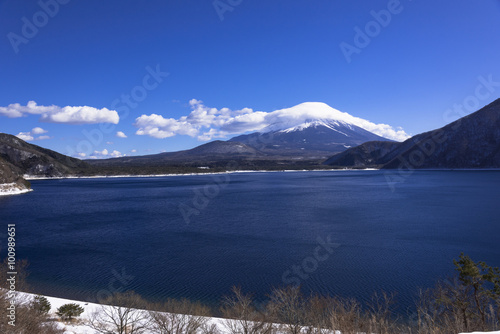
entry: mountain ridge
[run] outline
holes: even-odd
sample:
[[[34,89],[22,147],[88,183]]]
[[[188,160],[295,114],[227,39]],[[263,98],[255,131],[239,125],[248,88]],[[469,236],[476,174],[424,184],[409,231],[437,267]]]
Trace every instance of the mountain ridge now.
[[[19,190],[21,193],[30,189],[30,183],[24,179],[24,175],[28,175],[49,177],[62,177],[72,175],[89,175],[91,168],[87,163],[78,159],[69,157],[48,149],[28,143],[12,135],[0,133],[0,185],[6,185],[10,186],[6,189],[2,186],[0,190],[0,193]]]
[[[381,150],[380,143],[374,142],[368,142],[331,157],[324,164],[336,167],[346,167],[365,168],[374,167],[390,169],[403,168],[421,169],[426,168],[500,168],[500,98],[473,113],[440,128],[419,134],[401,143],[396,143],[389,152]]]
[[[138,165],[148,163],[154,164],[171,163],[190,163],[198,160],[201,162],[202,160],[233,159],[243,158],[247,156],[252,156],[261,155],[258,151],[246,145],[239,143],[235,143],[218,140],[200,145],[191,149],[172,152],[167,152],[149,155],[124,157],[105,159],[88,160],[86,161],[92,165],[120,165],[126,162]]]

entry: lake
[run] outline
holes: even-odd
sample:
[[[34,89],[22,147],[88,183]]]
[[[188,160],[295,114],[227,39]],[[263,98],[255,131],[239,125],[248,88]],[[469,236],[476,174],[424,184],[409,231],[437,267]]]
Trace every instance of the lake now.
[[[32,181],[33,193],[0,198],[0,212],[5,231],[1,233],[2,257],[5,257],[7,224],[17,224],[17,257],[30,260],[29,282],[37,293],[96,302],[112,292],[131,289],[152,300],[183,297],[215,304],[236,285],[264,300],[272,287],[299,283],[304,290],[365,300],[375,291],[397,292],[397,298],[403,307],[410,306],[419,287],[431,287],[438,278],[454,274],[453,260],[463,251],[477,261],[482,260],[493,266],[500,266],[500,171],[417,171],[392,184],[384,171],[313,171],[309,172],[261,172],[151,177],[39,180]]]

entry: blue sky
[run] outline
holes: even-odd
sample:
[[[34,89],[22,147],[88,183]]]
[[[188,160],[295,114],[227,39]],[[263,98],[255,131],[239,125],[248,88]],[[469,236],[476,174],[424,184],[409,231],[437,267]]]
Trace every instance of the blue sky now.
[[[304,102],[322,102],[341,111],[377,124],[388,124],[395,130],[411,135],[437,128],[500,97],[500,0],[471,1],[373,0],[369,1],[295,0],[263,1],[259,0],[107,1],[56,0],[24,1],[9,0],[0,2],[0,131],[30,139],[32,143],[64,153],[80,157],[143,154],[187,149],[217,138],[229,138],[237,132],[234,121],[240,117],[238,131],[252,131],[268,122],[275,110],[292,107]],[[117,136],[118,131],[123,132],[127,138]]]

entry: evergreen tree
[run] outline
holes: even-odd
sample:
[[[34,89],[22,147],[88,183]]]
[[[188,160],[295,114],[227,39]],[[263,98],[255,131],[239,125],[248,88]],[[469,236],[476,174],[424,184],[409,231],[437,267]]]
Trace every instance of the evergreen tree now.
[[[500,308],[500,270],[496,267],[492,267],[481,261],[476,263],[468,256],[461,253],[458,260],[453,261],[458,273],[458,278],[465,290],[465,294],[469,296],[470,305],[473,310],[472,318],[477,317],[486,329],[487,324],[487,313],[493,307]]]
[[[64,320],[67,320],[71,321],[74,317],[77,317],[81,315],[84,311],[83,307],[79,306],[80,305],[73,303],[69,303],[71,304],[66,304],[59,307],[56,313],[59,316]]]
[[[48,301],[46,297],[38,295],[39,296],[35,296],[33,300],[31,301],[30,305],[32,309],[41,314],[47,314],[50,310],[51,309],[51,305],[49,301]]]

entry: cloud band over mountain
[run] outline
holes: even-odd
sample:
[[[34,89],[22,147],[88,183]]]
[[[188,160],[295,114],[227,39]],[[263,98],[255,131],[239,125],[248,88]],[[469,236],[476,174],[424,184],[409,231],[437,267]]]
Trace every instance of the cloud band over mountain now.
[[[324,103],[314,102],[303,103],[293,107],[269,112],[258,111],[248,108],[244,108],[240,110],[231,110],[227,108],[218,109],[205,106],[201,100],[192,99],[189,103],[192,109],[191,113],[178,119],[166,118],[159,114],[143,115],[137,118],[134,124],[138,129],[136,135],[146,135],[157,138],[165,138],[177,135],[188,135],[202,141],[206,141],[216,138],[222,138],[232,135],[255,131],[263,132],[284,129],[296,126],[311,119],[337,120],[356,125],[366,130],[386,138],[401,141],[410,137],[403,129],[384,124],[376,124],[367,120],[353,116],[333,108]]]

